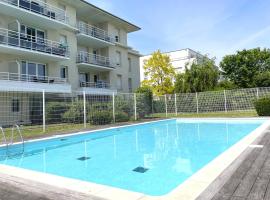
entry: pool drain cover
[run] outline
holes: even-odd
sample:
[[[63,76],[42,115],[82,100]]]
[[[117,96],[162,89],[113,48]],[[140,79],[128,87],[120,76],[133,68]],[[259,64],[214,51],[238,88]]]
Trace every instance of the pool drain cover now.
[[[91,158],[89,157],[79,157],[81,158],[77,158],[77,160],[83,161],[88,160]]]
[[[135,172],[142,173],[144,173],[149,170],[149,169],[142,167],[138,167],[132,170]]]
[[[59,140],[61,141],[66,141],[68,139],[63,138],[61,139]]]

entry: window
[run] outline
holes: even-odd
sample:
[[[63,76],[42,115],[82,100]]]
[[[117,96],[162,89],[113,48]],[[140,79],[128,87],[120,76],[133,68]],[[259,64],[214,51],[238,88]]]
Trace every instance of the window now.
[[[115,36],[115,42],[120,42],[120,29],[116,29],[118,30],[115,32],[117,32]]]
[[[60,77],[64,79],[66,79],[68,75],[67,68],[66,66],[62,66],[60,69]]]
[[[85,83],[89,82],[89,77],[88,73],[80,73],[80,81],[81,83]]]
[[[46,65],[41,63],[36,63],[32,62],[22,61],[21,69],[22,73],[22,77],[26,78],[27,80],[27,76],[29,80],[37,79],[40,80],[44,80],[46,75]]]
[[[122,90],[122,75],[117,75],[117,88],[118,90]]]
[[[12,99],[12,112],[20,112],[20,103],[19,99]]]
[[[132,58],[128,58],[128,62],[129,72],[131,72],[132,68],[132,67],[131,64],[132,66],[131,59]]]
[[[21,35],[22,39],[28,40],[29,41],[36,42],[36,38],[38,38],[37,41],[39,43],[44,43],[45,35],[45,31],[36,29],[31,27],[29,27],[25,25],[21,25]]]
[[[116,52],[116,64],[117,66],[121,66],[121,52],[117,51]]]
[[[132,90],[132,79],[130,78],[129,77],[128,82],[129,91],[131,94]]]

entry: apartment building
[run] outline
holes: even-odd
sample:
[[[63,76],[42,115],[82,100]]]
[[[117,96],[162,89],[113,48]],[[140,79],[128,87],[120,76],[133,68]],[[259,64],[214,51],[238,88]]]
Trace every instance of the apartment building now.
[[[198,63],[202,61],[203,57],[203,55],[198,52],[188,48],[186,49],[178,50],[169,52],[165,52],[162,54],[165,54],[169,56],[170,57],[172,66],[175,68],[178,73],[182,73],[185,72],[186,67],[189,68],[190,68],[193,63]],[[145,77],[144,72],[143,65],[144,67],[144,62],[150,58],[151,56],[152,55],[148,55],[140,57],[140,80],[142,81],[146,79],[148,77]]]
[[[83,0],[0,0],[0,90],[32,91],[61,92],[84,91],[88,94],[108,94],[114,92],[130,92],[135,90],[139,85],[139,53],[128,46],[127,35],[132,32],[140,30],[140,28]]]
[[[35,113],[42,113],[42,91],[53,95],[74,94],[74,92],[84,93],[89,96],[94,95],[110,95],[117,92],[132,92],[140,85],[139,61],[140,53],[128,46],[127,34],[140,30],[140,28],[83,0],[0,0],[0,114],[0,125],[20,122],[26,124],[36,121],[30,117]]]

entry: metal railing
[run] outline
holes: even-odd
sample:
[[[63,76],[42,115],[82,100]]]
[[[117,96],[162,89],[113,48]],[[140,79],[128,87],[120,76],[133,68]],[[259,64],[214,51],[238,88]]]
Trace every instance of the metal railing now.
[[[77,23],[77,27],[80,33],[96,38],[104,41],[114,43],[115,41],[115,39],[111,36],[104,30],[99,28],[85,23],[80,21],[80,22]]]
[[[0,0],[0,2],[1,2],[15,6],[19,8],[24,9],[31,12],[36,13],[49,18],[53,20],[58,20],[56,21],[62,22],[66,24],[69,24],[69,20],[66,14],[66,11],[56,7],[43,2],[38,0]]]
[[[35,75],[22,74],[14,73],[4,72],[0,72],[0,80],[13,81],[19,81],[28,82],[39,83],[56,84],[65,84],[67,83],[67,79],[56,77],[43,76]]]
[[[45,39],[29,35],[15,31],[6,29],[0,28],[0,45],[5,45],[9,46],[22,48],[25,49],[44,53],[64,57],[69,57],[69,47],[66,45],[58,42]]]
[[[89,54],[91,53],[80,51],[77,55],[77,63],[85,63],[97,65],[110,68],[116,68],[113,65],[113,64],[109,57],[107,57],[95,54]]]
[[[80,82],[80,87],[93,88],[107,89],[111,89],[111,87],[109,83],[103,81],[99,81],[97,82]]]

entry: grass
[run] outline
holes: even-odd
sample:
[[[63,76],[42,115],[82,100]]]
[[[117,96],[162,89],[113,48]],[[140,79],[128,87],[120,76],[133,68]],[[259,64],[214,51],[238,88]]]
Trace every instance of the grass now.
[[[46,130],[44,133],[42,125],[32,126],[22,126],[22,131],[24,139],[40,138],[49,136],[58,135],[66,133],[72,133],[81,131],[92,130],[96,129],[122,125],[135,123],[147,121],[155,119],[163,118],[173,118],[177,117],[184,118],[210,118],[227,117],[231,118],[244,117],[258,117],[257,113],[254,111],[234,111],[232,112],[227,112],[199,113],[200,114],[194,113],[183,113],[176,115],[172,113],[169,113],[167,117],[166,116],[166,114],[162,113],[153,114],[149,116],[145,119],[142,119],[138,121],[132,121],[124,123],[108,124],[109,125],[96,126],[88,124],[86,128],[85,129],[83,124],[67,124],[69,123],[61,124],[56,124],[48,125],[46,126]],[[7,139],[9,139],[11,135],[11,128],[7,128],[6,127],[5,132],[7,136]],[[16,141],[20,141],[17,133],[16,136]]]

